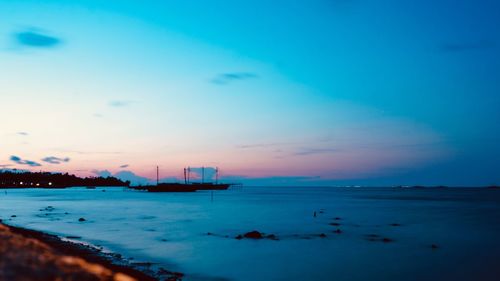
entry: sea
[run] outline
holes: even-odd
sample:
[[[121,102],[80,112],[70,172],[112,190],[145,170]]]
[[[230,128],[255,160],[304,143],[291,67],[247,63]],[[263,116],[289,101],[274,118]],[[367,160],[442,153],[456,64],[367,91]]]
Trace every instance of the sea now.
[[[333,280],[500,280],[500,190],[481,188],[422,188],[302,187],[256,187],[242,186],[223,191],[200,191],[192,193],[151,193],[119,187],[51,189],[0,189],[0,218],[8,224],[55,234],[68,240],[101,248],[106,252],[119,254],[125,259],[139,266],[166,269],[185,273],[184,280],[235,281],[275,280],[279,281],[302,280],[328,281]],[[251,231],[260,231],[265,236],[273,234],[276,239],[235,239]]]

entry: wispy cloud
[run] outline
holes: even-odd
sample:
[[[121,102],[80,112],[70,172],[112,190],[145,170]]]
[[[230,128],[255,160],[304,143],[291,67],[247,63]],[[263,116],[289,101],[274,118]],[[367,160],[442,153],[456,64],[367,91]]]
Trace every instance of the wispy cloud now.
[[[323,179],[319,176],[281,176],[259,177],[254,178],[250,177],[233,175],[228,176],[223,176],[221,179],[222,182],[241,183],[246,185],[265,186],[273,185],[284,186],[301,186],[305,185],[309,186],[318,185],[331,185],[331,182]]]
[[[83,155],[117,155],[122,153],[123,152],[117,151],[89,151],[75,150],[60,148],[53,148],[51,150],[63,153],[71,153]]]
[[[232,73],[226,73],[220,74],[211,80],[212,83],[219,85],[224,85],[235,81],[255,78],[259,77],[256,74],[248,72],[236,72]]]
[[[16,41],[19,45],[24,46],[38,48],[51,48],[56,46],[60,44],[61,40],[58,38],[44,33],[36,29],[31,29],[15,33],[14,37]]]
[[[26,132],[18,132],[17,135],[23,136],[27,136],[30,135]]]
[[[130,181],[132,185],[143,185],[152,183],[152,180],[149,179],[145,177],[140,176],[136,174],[131,171],[120,171],[114,174],[107,170],[93,170],[92,172],[98,176],[105,177],[110,177],[112,176],[124,181]]]
[[[52,156],[50,156],[42,159],[41,160],[48,163],[53,164],[60,164],[65,162],[69,162],[70,160],[71,159],[67,157],[65,158],[60,158]]]
[[[261,148],[274,147],[284,145],[288,145],[292,143],[281,143],[277,142],[275,143],[264,143],[248,144],[238,145],[237,148],[244,149]]]
[[[42,166],[42,165],[34,161],[28,160],[24,160],[17,156],[11,156],[10,159],[11,161],[16,163],[20,165],[27,165],[33,167]]]
[[[123,100],[113,100],[108,103],[109,106],[114,107],[123,107],[128,106],[133,103],[133,101]]]
[[[496,47],[496,45],[494,42],[486,40],[485,40],[477,42],[459,43],[445,44],[442,46],[442,50],[446,52],[458,52],[469,51],[486,49],[490,49]]]
[[[332,148],[300,148],[293,154],[296,155],[303,156],[307,155],[320,154],[324,154],[336,152],[338,151],[338,149]]]

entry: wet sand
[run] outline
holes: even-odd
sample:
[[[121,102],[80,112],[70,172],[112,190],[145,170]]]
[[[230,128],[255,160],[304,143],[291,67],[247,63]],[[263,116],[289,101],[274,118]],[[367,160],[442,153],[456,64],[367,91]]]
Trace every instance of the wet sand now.
[[[41,280],[75,280],[84,281],[88,280],[97,281],[112,281],[157,280],[158,279],[127,266],[115,264],[111,259],[90,248],[69,242],[62,241],[59,237],[35,231],[10,226],[0,223],[0,280],[18,280],[22,281]],[[174,276],[164,280],[177,280]]]

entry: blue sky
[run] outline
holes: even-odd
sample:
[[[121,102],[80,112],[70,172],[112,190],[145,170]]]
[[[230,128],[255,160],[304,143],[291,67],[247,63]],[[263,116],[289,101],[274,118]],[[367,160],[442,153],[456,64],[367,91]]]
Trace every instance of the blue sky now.
[[[309,1],[215,1],[200,3],[181,1],[19,1],[0,1],[0,145],[0,167],[71,172],[86,176],[104,171],[154,178],[154,166],[160,165],[165,176],[180,177],[184,166],[219,166],[226,177],[249,179],[267,184],[421,184],[486,185],[500,182],[499,88],[500,67],[499,42],[500,4],[495,1],[407,1],[319,0]],[[69,161],[46,161],[42,159],[60,159]],[[42,166],[29,166],[32,161]]]

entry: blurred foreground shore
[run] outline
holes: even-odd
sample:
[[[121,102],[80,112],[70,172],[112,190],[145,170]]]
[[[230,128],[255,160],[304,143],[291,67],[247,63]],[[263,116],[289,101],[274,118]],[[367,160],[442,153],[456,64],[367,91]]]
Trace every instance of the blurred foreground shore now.
[[[30,230],[10,226],[0,223],[0,281],[7,280],[19,280],[23,281],[40,280],[58,280],[65,281],[70,280],[123,281],[146,280],[157,280],[141,272],[128,267],[114,264],[94,251],[83,246],[63,241],[56,236]]]

